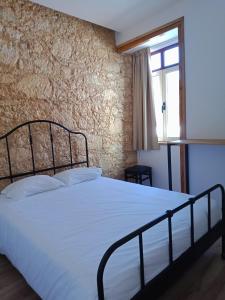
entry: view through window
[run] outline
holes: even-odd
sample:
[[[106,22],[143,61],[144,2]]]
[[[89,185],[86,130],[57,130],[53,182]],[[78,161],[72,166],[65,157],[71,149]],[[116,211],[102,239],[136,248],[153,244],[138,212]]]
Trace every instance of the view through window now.
[[[157,131],[158,138],[161,140],[165,140],[171,138],[179,138],[180,136],[179,99],[179,46],[177,42],[151,52],[151,66],[152,72],[153,94],[156,115]]]

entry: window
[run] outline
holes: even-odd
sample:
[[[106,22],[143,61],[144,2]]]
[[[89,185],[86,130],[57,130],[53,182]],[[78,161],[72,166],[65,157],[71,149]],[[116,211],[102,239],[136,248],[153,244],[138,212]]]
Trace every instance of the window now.
[[[164,54],[164,66],[166,67],[176,64],[180,63],[179,62],[179,50],[177,45],[176,47],[174,47],[165,51],[164,50],[163,56]]]
[[[152,55],[151,60],[151,64],[152,70],[156,70],[161,68],[161,57],[160,53],[156,53],[158,54]]]
[[[151,62],[152,73],[153,93],[154,102],[155,106],[157,129],[157,135],[160,140],[166,140],[170,138],[179,138],[180,136],[179,97],[179,49],[178,44],[174,44],[174,45],[164,48],[152,53]]]

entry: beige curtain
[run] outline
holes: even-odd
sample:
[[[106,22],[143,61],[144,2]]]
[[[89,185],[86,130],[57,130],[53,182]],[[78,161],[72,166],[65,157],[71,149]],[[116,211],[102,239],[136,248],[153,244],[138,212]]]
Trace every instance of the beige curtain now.
[[[151,74],[150,63],[150,49],[148,48],[137,52],[133,56],[133,144],[134,150],[148,150],[159,149],[158,139],[156,132],[156,122],[154,105],[153,101],[152,86]]]

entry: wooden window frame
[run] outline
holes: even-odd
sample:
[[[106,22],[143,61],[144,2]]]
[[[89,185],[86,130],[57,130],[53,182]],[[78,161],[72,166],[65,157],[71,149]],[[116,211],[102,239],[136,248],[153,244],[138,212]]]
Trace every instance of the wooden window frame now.
[[[179,67],[180,79],[179,83],[180,103],[180,116],[179,114],[180,120],[180,139],[186,139],[186,99],[185,76],[185,57],[184,36],[184,17],[180,18],[159,27],[153,30],[135,38],[117,46],[117,52],[122,53],[134,48],[148,41],[152,38],[165,32],[178,27],[178,34],[179,56]],[[186,182],[186,177],[185,154],[185,146],[181,144],[180,151],[180,166],[181,188],[182,193],[187,191]]]

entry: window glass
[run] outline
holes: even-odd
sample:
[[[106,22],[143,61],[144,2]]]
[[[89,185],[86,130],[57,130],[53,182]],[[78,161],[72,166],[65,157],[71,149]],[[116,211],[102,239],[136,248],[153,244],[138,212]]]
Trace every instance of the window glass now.
[[[166,48],[155,54],[153,52],[151,59],[152,79],[152,83],[154,103],[155,108],[156,120],[156,127],[158,138],[163,140],[169,138],[180,138],[180,126],[179,103],[179,60],[179,48],[176,44],[172,48],[168,49]],[[163,65],[160,65],[162,61]],[[161,59],[162,57],[163,54],[163,60]]]
[[[161,82],[161,78],[160,74],[155,74],[155,72],[152,78],[153,94],[153,96],[155,109],[156,121],[156,126],[157,136],[162,139],[163,137],[163,123],[162,104],[162,95]]]
[[[174,48],[169,49],[164,52],[164,65],[167,66],[179,63],[179,49],[178,47],[174,47]]]
[[[155,54],[151,56],[151,65],[152,71],[156,70],[161,68],[161,53],[157,53],[159,54]]]
[[[166,96],[167,116],[167,137],[178,137],[180,136],[180,132],[179,111],[179,72],[180,71],[176,70],[174,71],[170,71],[165,74],[166,92]]]

